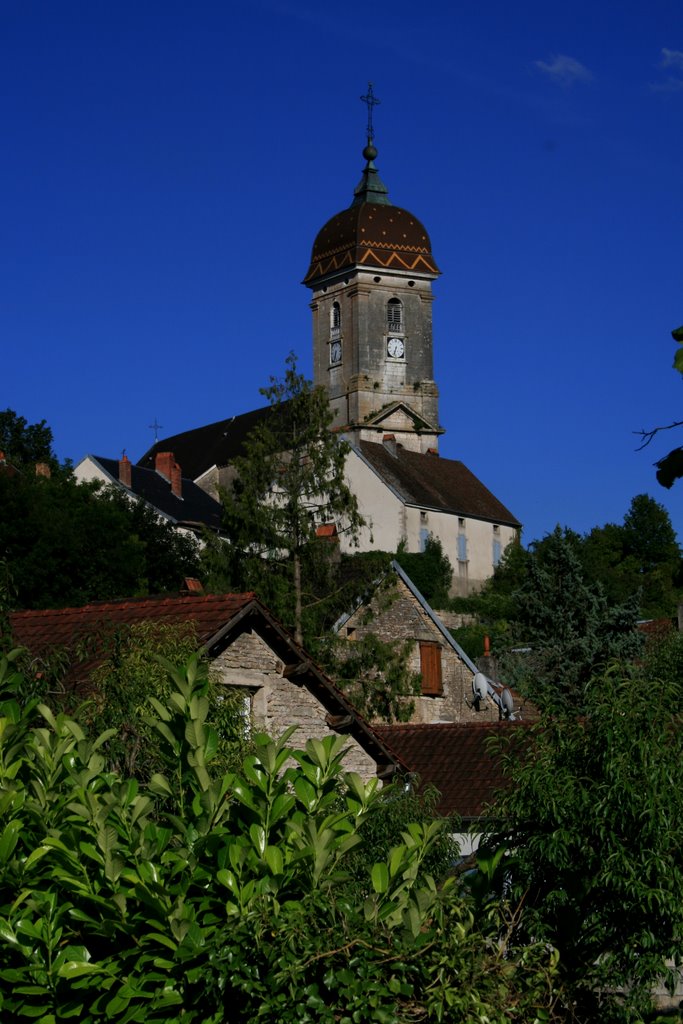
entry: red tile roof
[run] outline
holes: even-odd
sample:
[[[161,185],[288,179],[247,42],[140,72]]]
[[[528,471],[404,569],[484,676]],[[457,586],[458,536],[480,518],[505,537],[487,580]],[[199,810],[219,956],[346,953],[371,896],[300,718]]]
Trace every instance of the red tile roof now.
[[[419,778],[420,784],[433,784],[441,795],[436,810],[443,815],[456,814],[465,819],[479,818],[498,790],[506,785],[500,757],[491,738],[508,736],[523,737],[524,723],[497,722],[469,724],[453,723],[374,726],[374,730],[390,750],[397,754]]]
[[[112,602],[99,602],[76,608],[52,609],[36,611],[18,611],[10,614],[10,622],[15,641],[36,654],[53,646],[68,646],[80,638],[119,625],[151,621],[169,624],[194,623],[199,641],[202,645],[220,628],[255,599],[255,595],[250,592],[241,594],[174,596],[134,599]]]
[[[377,733],[353,707],[332,681],[312,662],[307,654],[251,591],[241,594],[201,595],[146,598],[92,604],[76,608],[10,612],[10,622],[15,642],[26,647],[34,657],[40,657],[55,649],[73,650],[82,639],[89,641],[85,660],[73,659],[63,685],[79,694],[88,693],[91,672],[108,656],[107,642],[117,627],[143,622],[170,624],[193,623],[196,630],[198,643],[212,657],[219,652],[227,634],[234,629],[238,630],[251,621],[285,666],[284,675],[307,687],[337,724],[329,723],[336,731],[348,731],[375,761],[381,776],[406,769],[404,763],[384,745]]]

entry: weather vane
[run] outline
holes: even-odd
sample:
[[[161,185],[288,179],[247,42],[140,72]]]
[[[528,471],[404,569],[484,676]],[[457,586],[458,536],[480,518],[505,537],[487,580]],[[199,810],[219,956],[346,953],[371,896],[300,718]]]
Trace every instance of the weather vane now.
[[[162,429],[163,425],[158,423],[155,415],[155,418],[153,424],[149,425],[148,428],[154,430],[154,438],[155,444],[158,440],[158,433],[159,429]]]
[[[368,110],[367,135],[368,142],[371,142],[374,138],[374,131],[372,119],[373,117],[373,107],[381,103],[381,101],[375,97],[372,84],[369,81],[367,95],[359,97],[367,106]]]

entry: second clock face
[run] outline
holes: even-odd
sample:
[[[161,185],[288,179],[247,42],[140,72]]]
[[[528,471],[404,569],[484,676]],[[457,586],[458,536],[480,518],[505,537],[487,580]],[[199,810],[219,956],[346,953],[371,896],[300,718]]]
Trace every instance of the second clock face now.
[[[341,342],[336,341],[331,344],[330,349],[330,362],[333,364],[339,363],[341,360],[342,350],[341,346]]]
[[[403,358],[405,349],[403,340],[399,338],[389,338],[387,341],[387,351],[389,356],[395,358]]]

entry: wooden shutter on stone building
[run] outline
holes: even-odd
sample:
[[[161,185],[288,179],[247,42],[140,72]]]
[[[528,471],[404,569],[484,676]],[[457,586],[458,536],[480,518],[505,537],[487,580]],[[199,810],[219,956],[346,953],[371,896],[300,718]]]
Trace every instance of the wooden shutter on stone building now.
[[[419,643],[420,651],[420,664],[422,679],[422,695],[441,695],[443,691],[442,680],[442,671],[441,648],[438,643],[423,641]]]

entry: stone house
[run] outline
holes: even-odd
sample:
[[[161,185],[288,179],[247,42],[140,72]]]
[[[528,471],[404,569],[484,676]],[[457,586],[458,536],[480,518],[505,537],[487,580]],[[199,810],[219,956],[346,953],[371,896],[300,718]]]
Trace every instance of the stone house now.
[[[10,625],[16,644],[26,647],[35,660],[59,651],[69,652],[89,641],[87,661],[71,661],[65,684],[76,697],[86,697],[91,691],[90,674],[106,657],[106,640],[120,628],[143,622],[194,625],[199,650],[208,657],[217,680],[227,686],[240,688],[253,728],[276,736],[292,725],[298,726],[291,743],[303,746],[307,739],[341,734],[347,738],[346,767],[366,780],[376,776],[386,780],[403,767],[400,758],[391,753],[375,732],[260,601],[251,593],[242,594],[173,596],[105,602],[74,608],[11,612]]]
[[[410,722],[422,724],[450,723],[477,724],[526,717],[518,697],[507,688],[482,674],[459,644],[395,559],[386,578],[376,583],[369,597],[335,623],[336,634],[350,642],[358,641],[371,632],[385,642],[400,643],[407,642],[410,646],[409,668],[421,677],[421,691],[414,699],[415,708]],[[475,675],[486,692],[478,694],[474,687]]]

